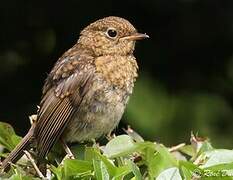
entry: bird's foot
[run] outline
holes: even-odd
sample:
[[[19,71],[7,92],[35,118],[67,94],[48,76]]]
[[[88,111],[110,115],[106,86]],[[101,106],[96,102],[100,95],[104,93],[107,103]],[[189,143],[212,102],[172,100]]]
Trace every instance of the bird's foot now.
[[[106,139],[109,141],[115,138],[116,137],[115,133],[113,133],[109,132],[106,136]]]
[[[66,153],[66,158],[71,159],[75,159],[75,157],[70,149],[63,139],[61,139],[61,142],[64,149]]]

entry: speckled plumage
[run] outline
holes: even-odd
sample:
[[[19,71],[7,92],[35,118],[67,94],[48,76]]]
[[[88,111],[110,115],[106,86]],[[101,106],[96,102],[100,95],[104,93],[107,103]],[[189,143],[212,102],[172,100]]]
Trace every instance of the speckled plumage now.
[[[77,43],[70,49],[62,55],[57,62],[46,80],[43,90],[43,95],[38,114],[38,118],[33,127],[29,132],[23,142],[7,157],[3,163],[3,169],[7,169],[9,166],[8,162],[14,162],[18,160],[17,153],[22,153],[22,149],[26,149],[28,145],[33,141],[36,146],[37,157],[39,168],[45,168],[39,165],[43,163],[43,160],[56,141],[61,138],[68,142],[85,141],[97,138],[112,131],[118,124],[122,116],[130,95],[132,93],[137,74],[138,67],[133,52],[136,40],[148,37],[147,35],[137,33],[136,29],[125,19],[117,17],[108,17],[99,20],[89,25],[83,30]]]
[[[132,56],[121,57],[117,56],[104,56],[95,59],[93,68],[94,74],[93,80],[91,85],[82,102],[75,118],[70,123],[65,131],[65,139],[72,142],[75,141],[82,141],[94,139],[99,137],[112,131],[116,126],[121,118],[130,95],[133,89],[135,79],[137,75],[137,65],[134,57]]]

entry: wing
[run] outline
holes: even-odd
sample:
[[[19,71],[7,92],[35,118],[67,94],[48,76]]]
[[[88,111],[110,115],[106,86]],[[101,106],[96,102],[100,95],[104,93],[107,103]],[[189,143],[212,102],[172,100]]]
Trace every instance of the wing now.
[[[43,91],[43,97],[40,105],[40,109],[38,113],[38,119],[35,131],[35,134],[37,146],[38,158],[40,159],[44,158],[61,135],[74,114],[78,109],[81,102],[83,98],[87,92],[91,83],[94,72],[94,66],[92,65],[93,57],[86,55],[74,55],[60,58],[51,72],[46,81]]]

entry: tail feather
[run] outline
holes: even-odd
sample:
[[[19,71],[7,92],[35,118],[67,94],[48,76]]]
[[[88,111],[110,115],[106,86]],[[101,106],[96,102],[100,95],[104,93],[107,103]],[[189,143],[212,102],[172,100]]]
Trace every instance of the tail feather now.
[[[21,141],[4,160],[1,165],[0,168],[4,171],[6,172],[10,170],[10,165],[11,163],[15,163],[23,156],[24,152],[24,150],[26,150],[30,148],[30,144],[32,143],[33,138],[34,126],[35,126],[34,123],[30,129],[27,134]]]

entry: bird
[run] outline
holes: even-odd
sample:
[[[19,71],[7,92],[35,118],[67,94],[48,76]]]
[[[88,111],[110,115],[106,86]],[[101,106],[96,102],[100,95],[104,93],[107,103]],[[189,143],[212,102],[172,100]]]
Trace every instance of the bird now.
[[[25,151],[31,148],[35,148],[36,158],[37,164],[42,173],[46,175],[46,157],[54,145],[59,139],[67,143],[89,141],[100,137],[109,133],[116,128],[123,114],[133,90],[136,79],[138,75],[138,67],[136,59],[134,55],[135,42],[149,37],[147,34],[139,33],[133,25],[127,20],[123,18],[114,16],[109,16],[91,23],[81,31],[78,41],[58,59],[45,81],[42,92],[42,96],[37,115],[37,120],[32,125],[27,134],[15,148],[3,161],[0,168],[6,172],[10,169],[10,164],[15,163],[21,158]]]

